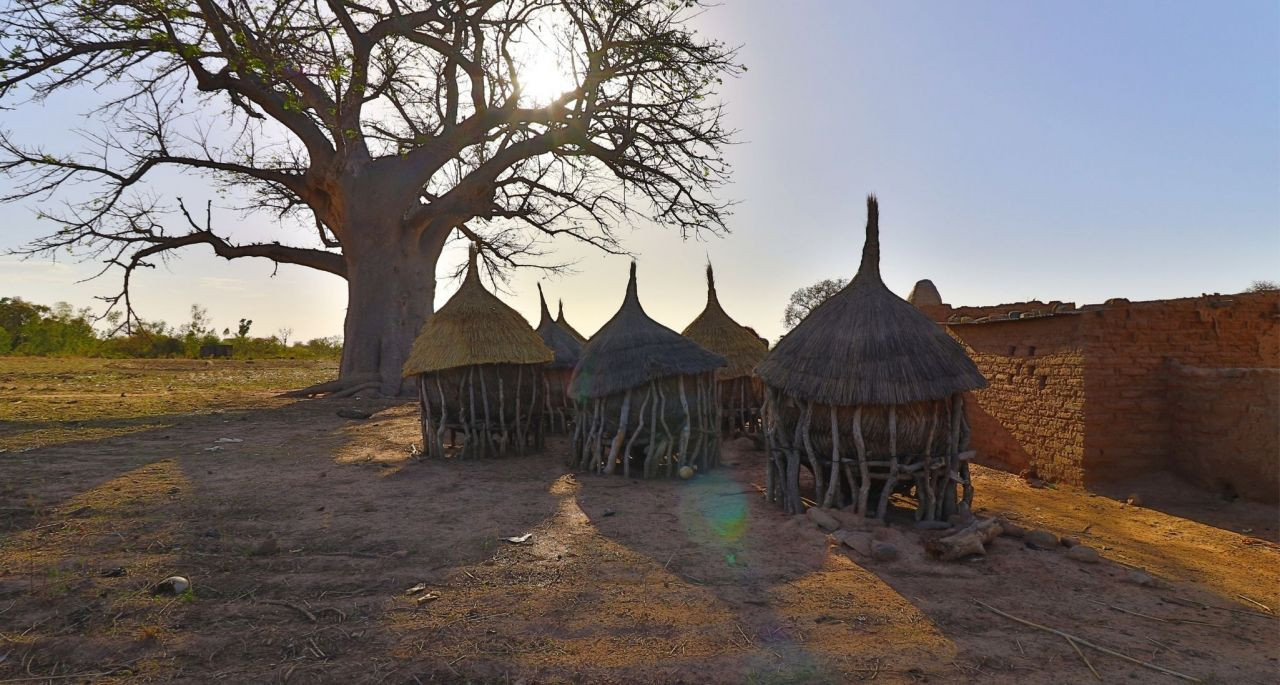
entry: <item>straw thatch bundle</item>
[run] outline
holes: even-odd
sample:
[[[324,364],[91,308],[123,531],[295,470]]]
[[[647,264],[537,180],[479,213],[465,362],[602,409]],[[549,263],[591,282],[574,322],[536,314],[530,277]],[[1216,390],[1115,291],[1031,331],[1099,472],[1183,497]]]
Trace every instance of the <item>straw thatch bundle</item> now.
[[[569,324],[566,319],[564,313],[563,300],[558,300],[558,313],[555,322],[562,328],[569,333],[581,344],[585,345],[587,338],[579,333],[576,329]]]
[[[581,341],[551,318],[542,290],[539,283],[540,319],[536,331],[543,341],[554,353],[554,360],[544,368],[544,418],[550,430],[567,432],[574,416],[574,404],[568,390],[573,371],[579,360],[582,349]]]
[[[717,372],[722,418],[721,431],[727,435],[744,433],[753,434],[758,431],[763,400],[763,384],[752,375],[755,367],[768,353],[768,346],[754,331],[737,323],[723,309],[718,300],[712,267],[709,263],[706,270],[708,289],[706,307],[681,334],[727,360],[727,366]]]
[[[683,478],[716,465],[719,457],[719,410],[714,371],[725,365],[725,360],[649,318],[641,306],[637,295],[636,267],[633,262],[625,299],[619,311],[595,334],[584,348],[569,388],[578,406],[569,465],[601,473],[612,473],[619,464],[624,475],[630,476],[633,466],[644,477],[679,474]]]
[[[431,457],[444,457],[446,432],[459,458],[504,453],[511,449],[522,455],[526,447],[541,447],[542,436],[541,415],[543,407],[543,365],[553,360],[555,355],[518,313],[482,287],[476,264],[476,249],[471,247],[467,273],[457,293],[425,322],[403,368],[403,375],[417,377],[424,450]]]
[[[781,503],[788,512],[802,512],[801,465],[812,473],[812,500],[825,506],[854,504],[858,512],[867,513],[873,485],[878,489],[877,516],[884,517],[889,497],[895,490],[915,491],[919,502],[916,517],[929,520],[944,519],[972,498],[967,459],[968,428],[963,415],[963,392],[985,387],[986,381],[959,344],[915,307],[888,291],[879,273],[878,205],[873,196],[868,198],[867,236],[859,272],[848,286],[816,308],[772,350],[756,369],[766,386],[765,425],[771,456],[766,488],[770,499]],[[958,500],[956,484],[964,489]]]

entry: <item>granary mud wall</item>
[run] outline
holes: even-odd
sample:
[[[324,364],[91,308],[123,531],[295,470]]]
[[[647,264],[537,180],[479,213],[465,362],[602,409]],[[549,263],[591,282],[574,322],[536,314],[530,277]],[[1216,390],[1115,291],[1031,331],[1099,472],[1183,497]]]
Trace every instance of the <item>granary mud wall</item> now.
[[[1280,451],[1275,447],[1280,430],[1280,369],[1205,369],[1174,364],[1169,367],[1169,381],[1171,412],[1170,455],[1172,468],[1191,482],[1230,498],[1237,496],[1272,503],[1280,501]]]
[[[970,394],[965,404],[971,429],[971,446],[978,450],[984,460],[1015,472],[1028,470],[1058,482],[1081,483],[1085,442],[1084,419],[1084,360],[1079,331],[1080,317],[1056,317],[951,327],[952,334],[962,342],[990,383],[989,388]]]
[[[973,394],[971,405],[972,444],[989,460],[1016,471],[1027,469],[1046,479],[1078,485],[1125,478],[1151,470],[1175,470],[1200,483],[1212,464],[1231,462],[1239,475],[1264,473],[1263,485],[1236,485],[1232,482],[1208,484],[1256,499],[1276,499],[1280,454],[1280,419],[1276,407],[1278,389],[1265,387],[1277,375],[1249,369],[1280,369],[1280,292],[1271,292],[1132,303],[1121,299],[1043,317],[999,320],[1009,310],[1053,312],[1040,302],[984,308],[926,308],[936,320],[945,313],[955,321],[961,313],[971,319],[991,318],[982,323],[953,323],[947,329],[966,345],[992,386]],[[1215,393],[1212,411],[1200,406],[1201,419],[1189,422],[1191,385]],[[1204,376],[1190,375],[1185,369],[1237,370]],[[1254,418],[1232,423],[1232,411]],[[1255,491],[1261,486],[1269,489],[1266,497]],[[1217,434],[1220,451],[1208,437]],[[1190,432],[1200,437],[1185,443]]]

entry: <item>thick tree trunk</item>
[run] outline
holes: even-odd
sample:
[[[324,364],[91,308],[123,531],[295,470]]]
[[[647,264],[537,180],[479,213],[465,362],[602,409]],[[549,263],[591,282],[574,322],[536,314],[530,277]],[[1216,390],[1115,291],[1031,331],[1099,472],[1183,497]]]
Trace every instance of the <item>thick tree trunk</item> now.
[[[428,234],[420,238],[405,237],[399,225],[399,218],[385,211],[355,225],[344,241],[344,257],[347,263],[348,305],[344,327],[344,347],[340,374],[344,380],[375,375],[381,381],[380,392],[386,396],[411,395],[414,388],[402,379],[401,370],[413,342],[427,316],[433,312],[436,268],[446,235]]]

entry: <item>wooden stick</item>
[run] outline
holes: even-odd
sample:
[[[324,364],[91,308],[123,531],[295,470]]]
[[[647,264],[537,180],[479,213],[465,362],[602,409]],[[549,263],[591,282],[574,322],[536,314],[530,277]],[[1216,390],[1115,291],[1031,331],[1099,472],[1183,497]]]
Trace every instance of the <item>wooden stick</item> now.
[[[678,455],[681,465],[690,465],[687,458],[687,452],[690,434],[691,424],[691,417],[688,400],[685,389],[684,376],[677,376],[677,380],[684,420],[681,430]],[[672,475],[672,468],[669,461],[668,476]]]
[[[1255,605],[1259,607],[1269,614],[1274,614],[1273,610],[1268,606],[1256,600],[1250,598],[1241,594],[1237,594],[1237,597]]]
[[[505,407],[504,381],[501,367],[497,367],[498,393],[498,404],[499,422],[501,433],[500,444],[500,451],[505,454],[508,444],[508,429],[506,421]],[[523,454],[523,446],[517,443],[517,454]]]
[[[858,459],[860,475],[859,489],[855,512],[859,515],[865,516],[870,485],[869,470],[867,463],[867,451],[862,430],[861,420],[863,407],[860,405],[855,408],[852,423],[852,435]]]
[[[646,390],[640,407],[636,422],[637,424],[635,429],[632,433],[623,450],[622,460],[623,458],[624,477],[630,477],[630,468],[632,448],[637,439],[644,433],[644,424],[645,412],[653,393],[652,383]]]
[[[459,456],[465,456],[472,451],[474,444],[472,437],[472,428],[475,423],[475,392],[474,377],[475,366],[468,367],[467,382],[469,393],[469,401],[470,407],[468,413],[467,421],[463,422],[464,432],[464,444]]]
[[[1266,614],[1261,612],[1209,605],[1176,597],[1167,597],[1163,596],[1160,598],[1166,601],[1196,608],[1207,609],[1212,609],[1273,620],[1280,620],[1280,618],[1272,614]]]
[[[840,470],[842,459],[840,451],[838,417],[836,405],[829,405],[829,416],[832,444],[830,480],[823,501],[823,507],[831,507],[833,503],[840,502],[841,495],[840,480]],[[815,493],[822,493],[821,469],[814,463]],[[812,412],[812,400],[807,411]]]
[[[478,374],[480,378],[481,393],[484,412],[485,429],[483,433],[483,451],[486,456],[490,453],[493,446],[493,426],[490,415],[489,398],[485,381],[484,370],[484,366],[478,366]]]
[[[1150,615],[1126,609],[1115,605],[1109,604],[1096,600],[1089,600],[1092,602],[1109,608],[1124,613],[1161,622],[1196,624],[1222,628],[1227,626],[1192,619],[1170,618],[1164,618]]]
[[[1026,620],[1007,613],[974,598],[970,600],[976,604],[1004,617],[1030,627],[1060,636],[1066,639],[1144,667],[1192,682],[1203,682],[1201,679],[1181,673],[1147,662],[1134,658],[1117,651],[1100,646],[1071,634]]]
[[[607,462],[604,466],[603,473],[612,474],[617,460],[618,454],[626,437],[626,432],[630,417],[632,391],[630,388],[626,390],[620,412],[619,422],[611,443]]]
[[[1065,638],[1068,643],[1077,654],[1081,658],[1097,680],[1102,682],[1102,678],[1101,676],[1071,637]]]

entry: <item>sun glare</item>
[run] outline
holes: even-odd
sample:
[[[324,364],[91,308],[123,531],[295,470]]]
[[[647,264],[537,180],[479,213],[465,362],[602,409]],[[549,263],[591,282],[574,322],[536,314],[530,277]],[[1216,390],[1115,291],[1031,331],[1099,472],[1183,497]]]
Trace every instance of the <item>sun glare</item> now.
[[[522,90],[522,99],[525,104],[535,106],[547,104],[575,86],[576,82],[568,61],[551,48],[540,45],[534,45],[529,48],[528,53],[521,61],[519,73]]]

